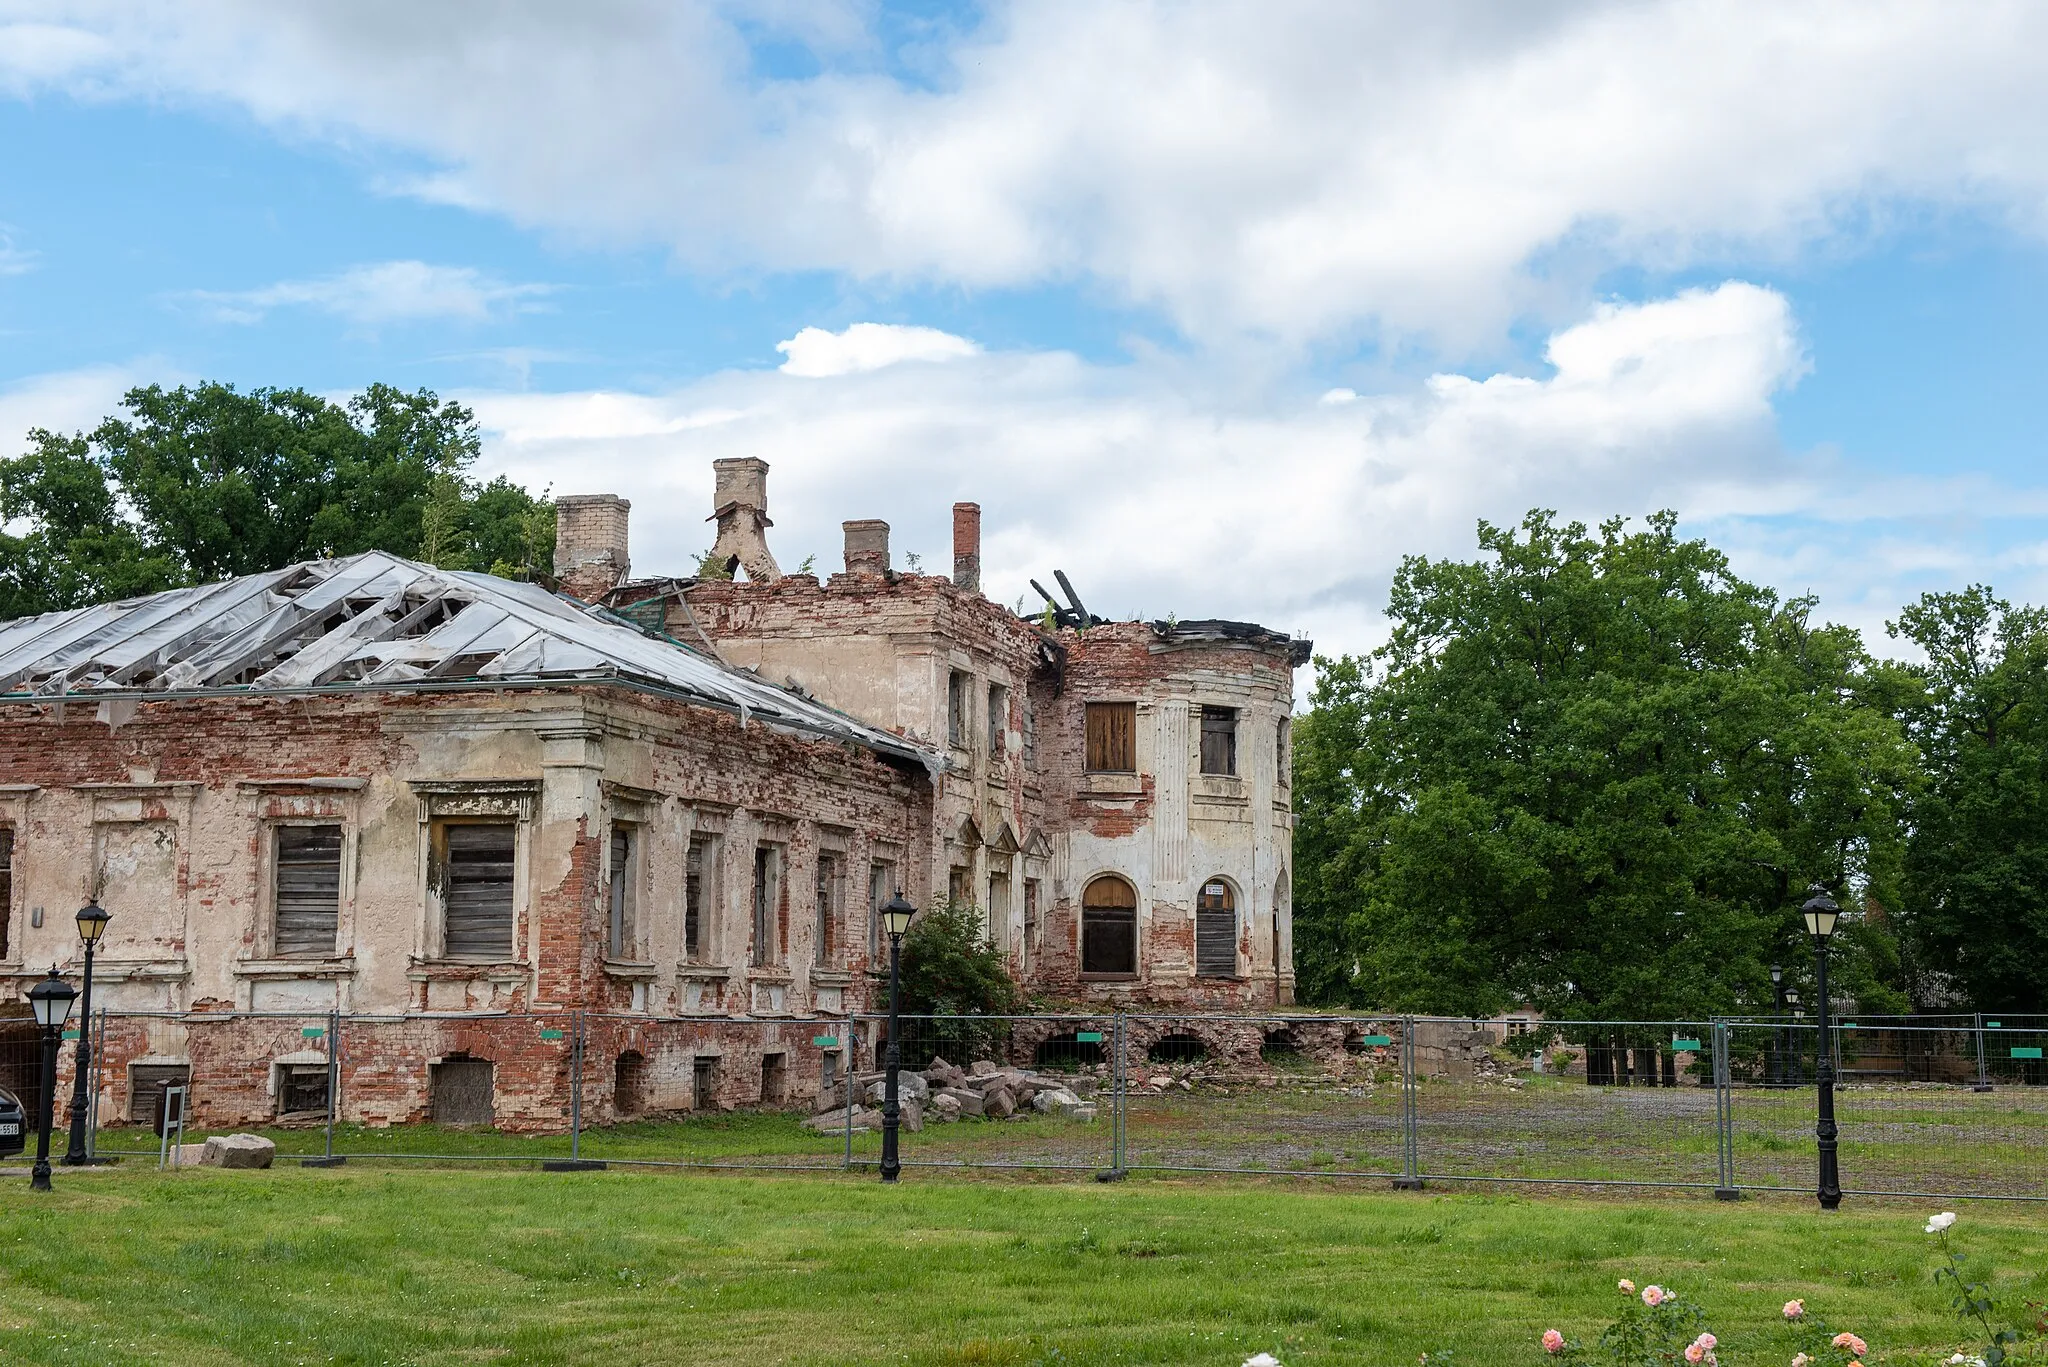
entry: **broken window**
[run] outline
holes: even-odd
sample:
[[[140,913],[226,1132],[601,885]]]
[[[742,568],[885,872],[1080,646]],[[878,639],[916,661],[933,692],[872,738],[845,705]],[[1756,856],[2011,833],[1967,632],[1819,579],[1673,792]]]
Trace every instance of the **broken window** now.
[[[1001,944],[1006,937],[1010,900],[1010,875],[1007,870],[991,872],[988,883],[987,903],[982,920],[984,940],[992,944]]]
[[[1086,769],[1091,772],[1135,773],[1135,702],[1106,702],[1085,704],[1086,748]]]
[[[960,671],[952,671],[949,676],[948,691],[948,743],[954,747],[965,748],[968,743],[970,721],[969,675]]]
[[[278,1065],[277,1109],[279,1118],[324,1114],[328,1111],[330,1071],[326,1062]]]
[[[693,1059],[692,1082],[692,1108],[698,1110],[716,1110],[719,1084],[719,1059],[715,1056],[699,1056]]]
[[[338,918],[343,835],[340,824],[289,825],[274,827],[273,893],[275,922],[274,953],[279,956],[325,956],[337,953]]]
[[[513,822],[448,822],[436,825],[442,848],[442,903],[444,956],[451,959],[503,961],[514,959],[514,879],[516,827]]]
[[[894,866],[888,862],[876,861],[870,865],[869,892],[868,954],[871,960],[878,956],[881,946],[881,909],[893,896],[895,883]]]
[[[841,926],[843,913],[842,872],[842,857],[835,853],[821,853],[817,860],[815,897],[816,901],[816,960],[821,964],[833,961],[843,950],[843,934]]]
[[[615,1061],[614,1076],[614,1111],[619,1117],[629,1117],[641,1114],[646,1108],[647,1078],[645,1057],[640,1052],[629,1050],[619,1055]]]
[[[949,867],[948,896],[950,905],[957,908],[973,907],[976,901],[973,893],[973,883],[972,872],[967,866],[956,866]]]
[[[12,868],[14,845],[14,830],[10,827],[0,827],[0,962],[8,961],[10,944],[9,933],[10,929],[12,898]]]
[[[987,740],[987,751],[992,763],[1001,758],[1005,753],[1009,706],[1007,688],[992,684],[988,691]]]
[[[1237,972],[1237,920],[1233,894],[1229,885],[1220,879],[1213,879],[1203,884],[1196,903],[1196,973],[1203,977],[1235,977]]]
[[[763,1054],[761,1065],[761,1086],[760,1101],[765,1106],[779,1106],[787,1100],[787,1086],[786,1053],[776,1052]]]
[[[708,903],[716,857],[714,843],[711,838],[699,836],[691,838],[686,859],[684,911],[684,954],[686,959],[697,962],[707,952]]]
[[[777,888],[779,869],[779,849],[765,844],[756,846],[751,897],[752,919],[751,963],[757,967],[780,963],[781,951]]]
[[[1084,889],[1082,903],[1082,973],[1130,976],[1136,974],[1136,895],[1133,886],[1120,877],[1105,875],[1094,880]]]
[[[1206,775],[1235,776],[1237,772],[1237,712],[1235,708],[1205,705],[1201,709],[1200,772]]]
[[[639,837],[639,830],[630,824],[614,823],[609,844],[607,872],[608,912],[608,953],[613,959],[624,960],[634,956],[637,939],[635,882]]]
[[[1035,709],[1027,695],[1021,710],[1022,758],[1027,766],[1035,763],[1037,756],[1037,733]]]

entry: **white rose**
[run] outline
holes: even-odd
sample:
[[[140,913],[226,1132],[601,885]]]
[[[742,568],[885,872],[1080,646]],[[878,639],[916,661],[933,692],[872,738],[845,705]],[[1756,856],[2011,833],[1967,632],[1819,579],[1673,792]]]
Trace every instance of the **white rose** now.
[[[1925,1233],[1934,1234],[1945,1231],[1955,1223],[1958,1217],[1954,1212],[1942,1212],[1931,1217],[1925,1227]]]

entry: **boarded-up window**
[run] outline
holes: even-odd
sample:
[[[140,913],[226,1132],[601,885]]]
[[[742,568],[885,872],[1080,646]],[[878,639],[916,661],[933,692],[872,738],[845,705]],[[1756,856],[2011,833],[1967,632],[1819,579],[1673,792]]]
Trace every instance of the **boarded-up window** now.
[[[12,904],[12,861],[14,846],[14,830],[9,827],[0,827],[0,962],[9,959],[10,938],[10,915]]]
[[[780,962],[780,932],[777,902],[778,851],[774,847],[761,845],[756,847],[751,895],[752,925],[751,962],[758,967]]]
[[[514,822],[448,823],[442,829],[445,852],[442,899],[445,955],[452,959],[503,961],[514,958],[514,872],[516,833]]]
[[[275,828],[274,859],[275,953],[281,956],[322,956],[336,954],[343,836],[341,825],[284,825]]]
[[[702,836],[691,838],[686,859],[684,911],[684,950],[686,958],[694,961],[703,958],[707,948],[706,928],[709,924],[707,903],[715,857],[712,841]]]
[[[430,1066],[430,1118],[437,1123],[457,1125],[490,1125],[494,1119],[493,1066],[488,1060],[451,1058]]]
[[[135,1064],[130,1067],[128,1119],[133,1124],[154,1124],[162,1095],[167,1087],[190,1087],[190,1068],[186,1064]]]
[[[992,762],[1003,756],[1006,750],[1006,738],[1009,709],[1008,689],[999,685],[991,685],[988,692],[987,739],[987,750]]]
[[[1136,895],[1131,885],[1119,877],[1105,876],[1093,880],[1083,892],[1082,919],[1082,969],[1083,973],[1131,975],[1136,973]]]
[[[988,884],[987,903],[983,917],[984,939],[991,943],[1000,944],[1006,938],[1010,904],[1010,873],[1006,870],[991,873]]]
[[[843,889],[842,856],[832,853],[821,853],[817,859],[815,895],[816,933],[816,955],[819,963],[832,962],[843,951]]]
[[[1234,776],[1237,772],[1237,712],[1234,708],[1204,705],[1201,710],[1201,772],[1206,775]]]
[[[698,1110],[710,1110],[718,1108],[719,1060],[716,1056],[698,1056],[693,1061],[692,1084],[692,1108]]]
[[[329,1068],[325,1062],[317,1063],[279,1065],[277,1108],[279,1116],[325,1115],[329,1104]]]
[[[1135,703],[1128,702],[1086,703],[1085,712],[1086,738],[1086,769],[1092,772],[1135,772]]]
[[[968,743],[969,730],[971,723],[970,712],[969,677],[965,672],[954,671],[949,674],[948,689],[948,737],[950,745],[964,748]]]
[[[633,956],[637,937],[634,874],[638,831],[634,827],[614,823],[610,840],[608,866],[608,952],[614,959],[627,959]]]
[[[1234,977],[1237,971],[1236,947],[1237,922],[1233,896],[1229,885],[1219,879],[1203,883],[1196,905],[1196,969],[1199,977]]]

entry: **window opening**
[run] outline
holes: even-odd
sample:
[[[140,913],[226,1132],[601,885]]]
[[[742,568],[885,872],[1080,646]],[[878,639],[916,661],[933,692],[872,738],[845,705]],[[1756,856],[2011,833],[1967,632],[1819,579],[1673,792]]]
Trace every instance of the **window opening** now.
[[[987,751],[992,763],[1000,759],[1005,753],[1009,706],[1007,688],[992,684],[988,690],[987,741]]]
[[[1086,769],[1091,772],[1135,772],[1135,702],[1110,702],[1085,704],[1086,752]]]
[[[752,892],[752,963],[756,966],[770,965],[778,961],[779,942],[777,919],[775,915],[775,850],[769,845],[756,846]]]
[[[1035,879],[1026,879],[1024,886],[1024,938],[1025,968],[1029,969],[1031,957],[1038,949],[1040,883]]]
[[[868,924],[868,951],[871,961],[879,955],[881,948],[881,907],[893,897],[894,873],[892,864],[878,861],[870,864],[868,904],[870,914]]]
[[[516,828],[512,822],[444,824],[445,869],[443,890],[444,954],[450,959],[509,960],[514,957],[514,914],[513,901]]]
[[[1157,1063],[1197,1063],[1207,1060],[1208,1049],[1205,1041],[1195,1035],[1184,1033],[1174,1033],[1161,1037],[1148,1048],[1147,1061]]]
[[[1218,879],[1206,882],[1198,895],[1196,908],[1197,974],[1204,977],[1235,977],[1237,969],[1236,953],[1237,921],[1233,895],[1228,884]]]
[[[632,957],[636,936],[633,875],[638,833],[633,827],[615,823],[611,835],[608,866],[609,952],[614,959],[626,959]]]
[[[964,866],[955,865],[949,868],[948,891],[949,903],[955,907],[972,907],[977,903],[973,891],[971,870]]]
[[[329,1068],[325,1062],[281,1065],[279,1069],[278,1112],[280,1117],[312,1114],[325,1115],[329,1102]]]
[[[949,744],[955,747],[966,748],[968,741],[970,719],[968,715],[970,705],[968,692],[969,676],[961,671],[953,671],[949,674],[948,695],[948,734]]]
[[[686,958],[693,961],[701,959],[706,951],[705,929],[707,922],[705,903],[707,884],[706,879],[713,857],[710,840],[704,837],[692,837],[686,857],[684,923],[684,950]]]
[[[831,962],[841,951],[843,937],[840,932],[841,908],[841,859],[837,854],[824,853],[818,856],[816,874],[816,956],[819,963]]]
[[[991,873],[988,882],[987,904],[982,918],[984,939],[991,944],[1001,944],[1006,935],[1010,904],[1010,873],[1006,870]]]
[[[190,1087],[191,1067],[181,1064],[135,1064],[130,1068],[128,1120],[135,1124],[153,1124],[157,1117],[165,1090],[170,1087]]]
[[[334,825],[287,825],[274,828],[274,952],[280,956],[329,955],[337,952],[339,898],[343,837],[342,826]]]
[[[1037,756],[1037,730],[1035,709],[1027,695],[1021,710],[1022,748],[1022,758],[1027,765],[1035,764]]]
[[[763,1054],[761,1064],[761,1103],[765,1106],[779,1106],[785,1103],[787,1096],[786,1054],[778,1052]]]
[[[1201,710],[1201,772],[1206,775],[1235,776],[1237,772],[1237,712],[1235,708],[1204,705]]]
[[[1082,920],[1082,972],[1092,974],[1134,975],[1136,971],[1136,896],[1131,884],[1118,877],[1106,875],[1089,883],[1083,893]]]
[[[646,1090],[647,1079],[645,1058],[640,1052],[629,1050],[619,1055],[615,1061],[614,1078],[614,1112],[621,1117],[637,1116],[647,1109]]]
[[[1289,783],[1291,775],[1287,752],[1291,717],[1284,715],[1278,719],[1276,728],[1275,751],[1277,782],[1284,787]]]
[[[490,1125],[494,1120],[493,1066],[490,1061],[456,1056],[430,1066],[430,1118],[437,1123],[452,1125]]]

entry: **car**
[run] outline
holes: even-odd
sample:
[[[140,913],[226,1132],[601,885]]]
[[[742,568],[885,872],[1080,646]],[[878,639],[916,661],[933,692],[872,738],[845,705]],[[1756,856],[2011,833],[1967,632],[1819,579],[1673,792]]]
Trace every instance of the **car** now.
[[[14,1094],[4,1089],[0,1089],[0,1157],[22,1153],[26,1147],[29,1128],[26,1109]]]

